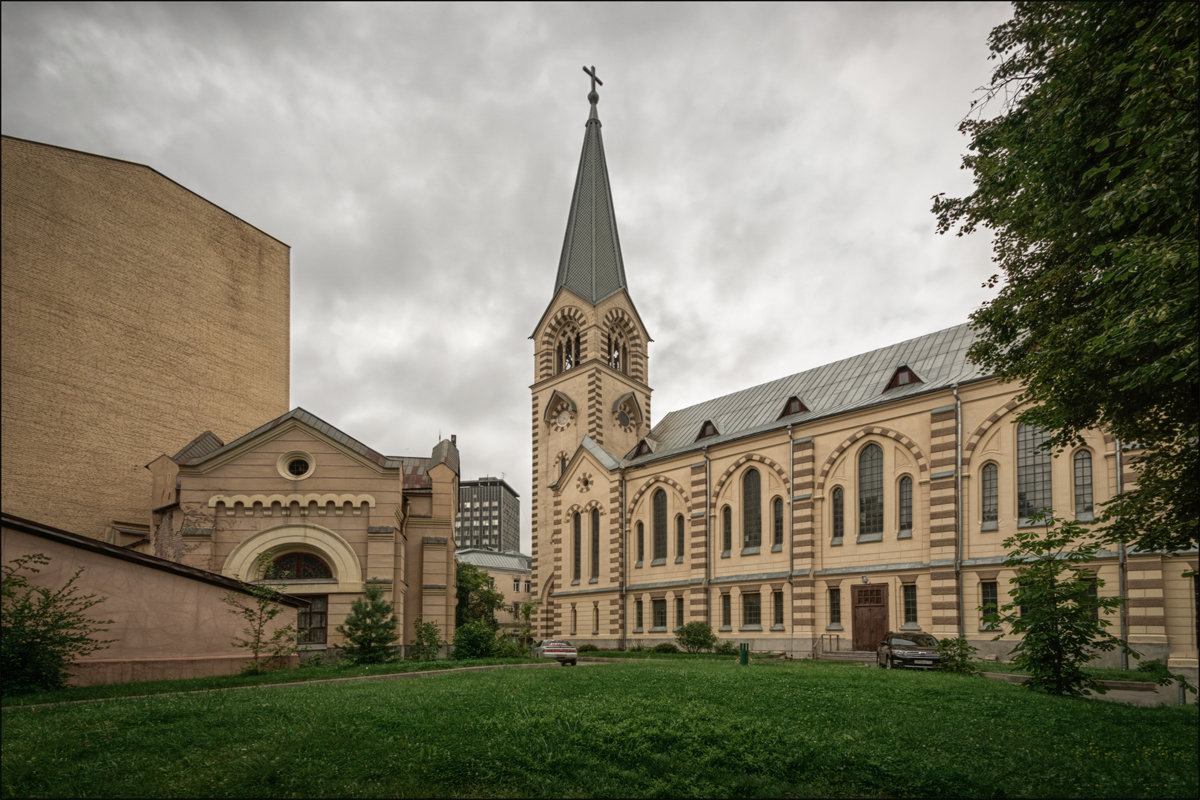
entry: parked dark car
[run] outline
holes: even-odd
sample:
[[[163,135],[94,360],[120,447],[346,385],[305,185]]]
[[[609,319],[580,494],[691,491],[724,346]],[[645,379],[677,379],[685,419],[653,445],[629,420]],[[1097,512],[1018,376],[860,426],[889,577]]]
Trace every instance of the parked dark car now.
[[[935,637],[927,633],[917,632],[889,632],[877,648],[877,665],[888,669],[905,667],[909,668],[930,669],[935,668],[939,665],[940,657],[937,649],[938,641]]]
[[[571,643],[561,640],[546,640],[534,648],[534,657],[541,658],[552,658],[558,660],[560,664],[574,666],[577,662],[577,649]]]

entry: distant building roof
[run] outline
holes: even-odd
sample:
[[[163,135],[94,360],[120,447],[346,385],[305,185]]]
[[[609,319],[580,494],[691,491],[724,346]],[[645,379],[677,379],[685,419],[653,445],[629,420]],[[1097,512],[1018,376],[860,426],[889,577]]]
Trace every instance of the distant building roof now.
[[[989,373],[968,360],[966,354],[976,337],[969,322],[805,371],[707,401],[668,414],[648,433],[652,452],[634,456],[635,449],[623,463],[641,463],[702,446],[696,440],[704,423],[711,421],[719,433],[702,439],[705,446],[751,434],[839,414],[988,377]],[[888,389],[901,367],[907,367],[917,380]],[[805,411],[780,417],[791,397],[799,398]]]
[[[531,557],[518,552],[509,551],[499,552],[476,548],[467,548],[456,551],[455,556],[458,561],[470,564],[482,569],[497,569],[516,572],[531,572]]]

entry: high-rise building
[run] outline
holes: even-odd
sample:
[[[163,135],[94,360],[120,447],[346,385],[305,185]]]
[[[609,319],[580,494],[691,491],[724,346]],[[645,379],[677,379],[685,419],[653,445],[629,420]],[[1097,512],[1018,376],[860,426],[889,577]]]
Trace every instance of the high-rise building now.
[[[501,478],[483,477],[472,481],[461,481],[459,489],[460,509],[455,522],[456,545],[457,549],[477,548],[498,551],[519,551],[520,535],[519,523],[520,517],[519,495]]]

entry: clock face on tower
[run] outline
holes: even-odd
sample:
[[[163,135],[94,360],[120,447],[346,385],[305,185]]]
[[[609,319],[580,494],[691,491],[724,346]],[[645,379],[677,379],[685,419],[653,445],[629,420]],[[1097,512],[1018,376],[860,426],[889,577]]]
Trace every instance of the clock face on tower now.
[[[565,429],[570,424],[571,418],[570,412],[566,409],[562,409],[555,418],[555,426],[560,429]]]

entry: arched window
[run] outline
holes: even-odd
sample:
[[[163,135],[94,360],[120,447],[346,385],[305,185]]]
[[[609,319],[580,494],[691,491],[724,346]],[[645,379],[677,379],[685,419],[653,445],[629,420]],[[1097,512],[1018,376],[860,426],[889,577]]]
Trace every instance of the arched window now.
[[[652,563],[665,563],[667,551],[667,499],[665,491],[660,488],[652,494]]]
[[[573,579],[576,583],[580,580],[581,572],[581,516],[577,511],[573,516]]]
[[[773,547],[782,547],[783,541],[784,522],[783,503],[782,498],[776,497],[773,501],[772,505],[773,527]]]
[[[272,562],[275,576],[283,579],[294,580],[319,579],[333,579],[331,567],[321,558],[315,554],[304,552],[291,552],[276,557]]]
[[[727,555],[731,552],[732,532],[732,515],[730,506],[727,505],[722,508],[722,549],[724,554]]]
[[[1073,460],[1075,515],[1076,520],[1088,522],[1093,521],[1093,503],[1092,458],[1088,450],[1081,449],[1075,453]]]
[[[840,544],[843,538],[844,532],[844,509],[843,505],[844,495],[843,491],[839,486],[833,490],[831,497],[832,537],[834,543]]]
[[[640,520],[636,526],[636,560],[638,565],[640,565],[644,558],[644,525]]]
[[[600,551],[600,525],[599,510],[594,508],[591,512],[591,548],[590,571],[590,578],[594,580],[598,579],[599,573]]]
[[[760,495],[761,481],[759,473],[756,469],[751,468],[746,471],[742,480],[743,530],[743,547],[761,547],[761,499]]]
[[[556,347],[556,374],[566,371],[578,365],[580,361],[581,339],[579,332],[572,327],[568,327],[559,337]]]
[[[981,476],[981,530],[995,530],[998,526],[998,466],[994,463],[989,463],[984,466]]]
[[[628,347],[622,335],[616,332],[611,332],[606,335],[606,357],[608,366],[617,371],[624,373],[628,373]]]
[[[675,519],[676,527],[676,561],[681,562],[684,556],[685,544],[685,524],[683,514],[677,514]]]
[[[1030,518],[1052,508],[1051,453],[1041,445],[1050,438],[1048,433],[1041,428],[1021,423],[1017,431],[1017,480],[1019,524],[1028,524]]]
[[[906,476],[900,479],[898,490],[899,522],[899,530],[901,535],[911,535],[913,511],[912,482],[911,477]]]
[[[882,450],[878,445],[870,444],[861,451],[859,458],[858,481],[859,516],[858,536],[881,536],[883,528],[883,463]]]

